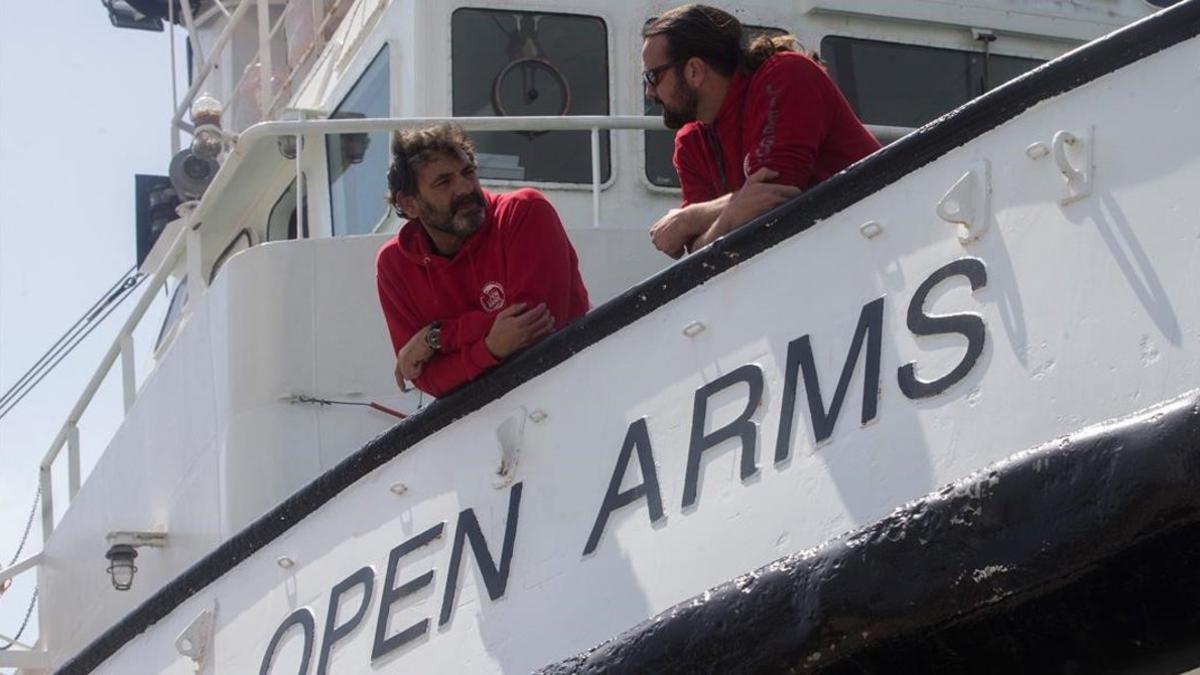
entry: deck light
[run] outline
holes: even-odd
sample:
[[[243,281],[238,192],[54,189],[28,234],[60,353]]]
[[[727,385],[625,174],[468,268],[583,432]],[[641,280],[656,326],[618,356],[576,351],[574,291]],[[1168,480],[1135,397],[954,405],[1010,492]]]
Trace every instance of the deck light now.
[[[119,591],[128,591],[132,586],[134,577],[138,569],[134,562],[138,555],[136,548],[146,546],[160,548],[166,545],[167,533],[159,531],[119,531],[110,533],[105,537],[110,547],[104,556],[110,563],[106,571],[110,574],[113,587]]]
[[[113,587],[119,591],[126,591],[131,589],[133,578],[137,570],[134,560],[138,555],[133,546],[126,544],[118,544],[111,547],[106,554],[106,558],[111,562],[107,570],[111,576]]]
[[[191,108],[191,118],[195,127],[193,132],[192,153],[202,159],[216,159],[223,149],[224,143],[224,137],[221,128],[221,120],[223,112],[223,105],[214,98],[206,94],[196,99]]]

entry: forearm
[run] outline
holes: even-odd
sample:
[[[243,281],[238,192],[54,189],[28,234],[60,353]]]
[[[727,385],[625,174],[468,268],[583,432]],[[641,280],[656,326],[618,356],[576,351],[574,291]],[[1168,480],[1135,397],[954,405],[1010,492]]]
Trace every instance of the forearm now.
[[[469,382],[496,365],[497,361],[488,350],[484,340],[480,340],[464,349],[450,354],[437,354],[425,363],[419,376],[413,381],[417,388],[436,397],[441,397]]]
[[[691,204],[683,209],[687,216],[690,234],[694,237],[702,236],[710,229],[729,203],[732,193],[730,193],[710,201]]]
[[[738,219],[721,212],[714,220],[705,231],[695,238],[689,247],[689,252],[694,252],[710,244],[717,239],[732,231],[744,223],[742,222],[734,222]]]

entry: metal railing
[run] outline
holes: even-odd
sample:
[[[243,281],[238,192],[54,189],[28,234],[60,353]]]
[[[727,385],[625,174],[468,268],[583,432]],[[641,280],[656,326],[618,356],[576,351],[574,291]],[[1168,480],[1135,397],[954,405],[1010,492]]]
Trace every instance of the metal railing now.
[[[248,67],[234,87],[227,101],[226,111],[232,110],[244,93],[256,96],[260,120],[269,120],[284,102],[292,84],[306,75],[313,64],[313,57],[320,53],[326,42],[326,34],[345,14],[344,9],[353,0],[292,0],[274,23],[270,22],[270,0],[243,0],[231,12],[218,1],[204,17],[194,17],[188,2],[180,5],[193,53],[201,62],[192,76],[192,84],[176,106],[171,120],[173,153],[180,150],[179,131],[194,132],[194,126],[183,119],[199,94],[205,90],[223,52],[251,7],[255,7],[258,32],[258,61],[248,65],[257,67],[258,82],[252,91],[243,92],[243,87],[252,70]],[[304,11],[301,3],[309,3],[312,17],[312,36],[288,70],[277,91],[273,82],[275,73],[271,47],[283,28],[289,11]],[[224,15],[225,25],[207,52],[202,47],[199,37],[198,27],[219,13]]]

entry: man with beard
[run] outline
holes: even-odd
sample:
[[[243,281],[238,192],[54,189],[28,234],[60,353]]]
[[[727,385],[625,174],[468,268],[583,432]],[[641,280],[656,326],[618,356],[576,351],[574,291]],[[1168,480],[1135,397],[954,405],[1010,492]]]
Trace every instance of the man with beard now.
[[[662,105],[664,125],[677,131],[673,161],[681,181],[684,203],[654,224],[649,232],[655,247],[673,257],[700,248],[834,174],[881,147],[855,115],[844,97],[819,64],[799,51],[794,36],[760,37],[743,49],[743,30],[737,19],[722,10],[702,5],[686,5],[667,12],[645,25],[642,55],[645,94]]]
[[[499,196],[480,189],[472,143],[459,127],[447,124],[394,133],[388,179],[388,202],[409,221],[378,251],[377,279],[380,302],[397,357],[395,375],[401,389],[406,379],[430,395],[441,396],[477,377],[517,351],[533,343],[588,311],[588,299],[574,250],[553,207],[541,193],[527,188]]]

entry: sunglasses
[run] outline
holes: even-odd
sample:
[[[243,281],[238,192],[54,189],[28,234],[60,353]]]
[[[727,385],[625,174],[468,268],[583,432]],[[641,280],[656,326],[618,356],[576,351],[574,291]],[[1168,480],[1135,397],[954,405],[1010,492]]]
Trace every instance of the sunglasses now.
[[[674,61],[651,68],[642,72],[642,79],[645,85],[650,88],[654,88],[658,85],[662,73],[668,69],[680,65],[686,61],[681,60],[679,61]]]

